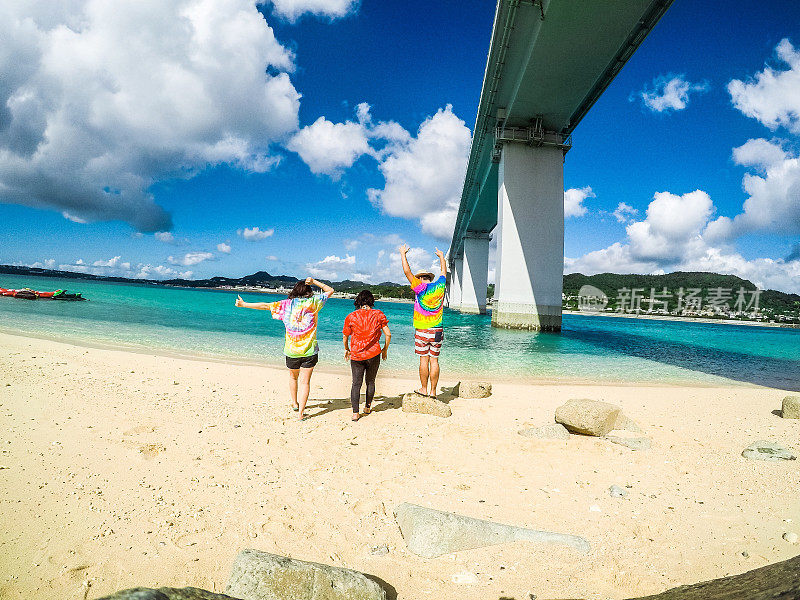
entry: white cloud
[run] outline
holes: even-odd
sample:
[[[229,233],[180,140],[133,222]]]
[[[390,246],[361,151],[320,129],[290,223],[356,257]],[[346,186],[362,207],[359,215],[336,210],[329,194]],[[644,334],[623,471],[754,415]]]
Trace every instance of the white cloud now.
[[[631,221],[634,216],[638,214],[639,211],[631,206],[624,202],[620,202],[615,210],[612,215],[616,218],[618,222],[622,223],[626,223]]]
[[[266,257],[267,262],[268,261],[278,261],[279,259],[278,257],[273,255],[270,255]]]
[[[687,107],[691,93],[701,93],[707,91],[709,83],[705,82],[692,84],[685,79],[685,75],[668,74],[659,76],[653,79],[652,88],[646,87],[636,95],[642,99],[645,106],[654,112],[679,111]],[[631,96],[632,101],[636,96]]]
[[[75,221],[122,220],[142,231],[168,231],[171,219],[147,191],[153,183],[167,177],[191,177],[211,165],[226,163],[250,171],[265,171],[277,161],[269,146],[297,128],[299,96],[286,73],[293,69],[293,54],[279,43],[252,0],[122,0],[112,3],[87,0],[76,0],[62,6],[31,2],[8,2],[0,4],[0,39],[4,39],[0,67],[0,201],[54,209]]]
[[[219,243],[216,247],[218,251],[222,253],[229,254],[231,253],[231,247],[228,243],[222,242],[223,243]]]
[[[54,269],[56,263],[55,259],[46,259],[44,260],[35,262],[26,266],[33,268]]]
[[[791,154],[783,149],[779,144],[762,139],[750,139],[743,146],[733,149],[733,159],[738,164],[752,168],[757,172],[744,174],[742,185],[748,196],[743,205],[743,212],[731,218],[722,216],[710,224],[706,236],[710,239],[721,241],[730,240],[750,232],[774,232],[788,234],[800,234],[800,156]]]
[[[344,17],[357,11],[359,4],[359,0],[270,0],[275,13],[291,22],[296,22],[303,14],[308,14],[325,17],[332,19]]]
[[[361,244],[361,240],[351,239],[347,239],[349,240],[345,240],[344,245],[345,249],[349,251],[353,251],[358,248]]]
[[[343,123],[334,123],[321,116],[312,124],[303,128],[292,137],[287,144],[287,148],[297,153],[315,174],[325,174],[337,179],[341,174],[343,169],[350,167],[361,156],[371,151],[364,126],[360,123],[348,121]]]
[[[237,230],[237,234],[243,237],[247,241],[251,242],[255,241],[259,241],[271,236],[274,234],[274,229],[261,230],[258,226],[250,228],[246,228]]]
[[[190,252],[181,257],[176,258],[172,256],[168,256],[168,262],[175,265],[190,266],[212,259],[215,256],[209,252]]]
[[[452,234],[458,209],[471,142],[471,134],[464,122],[453,113],[452,106],[448,105],[421,123],[416,137],[403,142],[399,140],[388,147],[379,168],[385,179],[384,189],[369,189],[368,194],[371,201],[389,215],[419,220],[423,231],[442,239],[448,239]]]
[[[123,261],[119,255],[107,260],[96,260],[89,265],[82,259],[78,259],[72,263],[58,264],[58,270],[103,276],[123,277],[134,279],[162,279],[179,278],[190,279],[194,273],[190,270],[181,271],[162,265],[156,265],[140,263],[133,265],[129,262]],[[45,268],[55,268],[55,262],[52,258],[44,261]],[[29,266],[39,266],[43,263],[35,263]]]
[[[671,271],[702,271],[736,275],[752,281],[760,287],[800,293],[800,261],[764,258],[748,260],[727,245],[716,245],[717,237],[709,234],[715,221],[709,222],[715,210],[712,201],[706,192],[697,190],[680,196],[666,192],[657,193],[648,207],[645,220],[632,222],[626,229],[626,240],[586,254],[578,258],[565,258],[565,272],[579,272],[590,274],[605,272],[628,273],[653,273]]]
[[[341,271],[352,274],[356,261],[355,256],[347,254],[344,258],[334,255],[327,256],[318,262],[306,264],[306,269],[312,276],[332,280],[339,279],[339,274]],[[347,278],[346,274],[343,278]]]
[[[155,232],[154,235],[155,239],[161,242],[175,245],[176,241],[172,233],[167,231],[161,232]]]
[[[729,82],[728,88],[734,107],[747,116],[754,118],[773,131],[781,125],[794,133],[800,133],[800,49],[796,49],[788,39],[782,39],[775,49],[778,60],[789,68],[785,70],[776,70],[768,66],[747,81],[733,80]]]
[[[596,194],[592,190],[591,186],[587,186],[582,188],[573,188],[569,189],[564,192],[564,214],[565,218],[574,217],[579,217],[583,216],[587,213],[588,209],[583,205],[583,201],[589,198],[595,198]]]

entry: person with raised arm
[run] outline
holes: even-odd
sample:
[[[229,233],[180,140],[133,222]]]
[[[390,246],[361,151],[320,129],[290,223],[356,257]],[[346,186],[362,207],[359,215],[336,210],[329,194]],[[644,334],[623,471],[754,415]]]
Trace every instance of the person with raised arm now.
[[[405,244],[399,248],[403,270],[415,294],[413,325],[415,332],[415,352],[419,357],[419,374],[421,387],[415,392],[420,395],[436,398],[440,369],[438,359],[443,341],[443,305],[445,296],[447,267],[444,255],[437,247],[435,252],[439,260],[441,274],[437,278],[432,272],[422,271],[414,274],[409,265],[407,257],[409,246]]]
[[[284,352],[290,376],[289,384],[291,408],[298,412],[300,421],[306,418],[305,411],[310,389],[310,381],[314,368],[318,361],[319,350],[316,335],[318,314],[334,291],[331,287],[308,276],[305,280],[298,281],[285,300],[268,303],[261,302],[247,303],[238,295],[234,306],[269,311],[274,319],[282,321],[285,327],[285,335]],[[321,289],[319,293],[314,293],[312,285]]]

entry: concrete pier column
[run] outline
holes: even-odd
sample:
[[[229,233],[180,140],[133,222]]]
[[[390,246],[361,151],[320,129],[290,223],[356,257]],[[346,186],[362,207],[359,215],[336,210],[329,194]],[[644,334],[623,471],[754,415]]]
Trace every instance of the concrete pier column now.
[[[563,171],[563,152],[561,148],[550,146],[530,146],[520,143],[507,143],[503,145],[498,174],[498,219],[495,234],[498,240],[495,300],[491,323],[497,327],[551,331],[561,331],[564,242]]]
[[[488,276],[489,234],[481,232],[468,232],[464,239],[464,248],[462,282],[461,312],[472,314],[486,314],[486,299]]]
[[[463,262],[463,258],[458,258],[453,261],[450,273],[449,274],[447,306],[452,309],[460,309],[462,298],[462,284]]]

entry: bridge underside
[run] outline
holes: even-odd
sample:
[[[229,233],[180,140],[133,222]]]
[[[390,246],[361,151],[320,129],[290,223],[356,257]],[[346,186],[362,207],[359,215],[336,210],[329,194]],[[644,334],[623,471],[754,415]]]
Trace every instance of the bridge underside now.
[[[449,257],[451,269],[450,306],[469,312],[486,312],[484,265],[488,265],[489,236],[492,231],[498,243],[492,322],[495,326],[560,331],[563,266],[563,159],[571,144],[570,134],[671,4],[672,0],[616,0],[612,2],[588,2],[584,0],[499,0],[464,187]]]

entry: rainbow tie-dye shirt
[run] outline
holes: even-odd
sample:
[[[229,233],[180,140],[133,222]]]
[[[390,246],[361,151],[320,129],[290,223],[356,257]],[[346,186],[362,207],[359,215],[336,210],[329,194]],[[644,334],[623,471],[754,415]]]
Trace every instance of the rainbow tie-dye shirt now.
[[[415,278],[412,282],[412,288],[416,295],[414,307],[413,325],[415,329],[428,329],[437,328],[442,326],[443,305],[446,286],[446,277],[442,275],[431,283],[427,283]]]
[[[320,293],[308,298],[295,298],[267,304],[274,319],[283,321],[286,330],[285,337],[284,352],[286,356],[294,358],[312,356],[318,352],[318,347],[316,335],[318,316],[319,312],[329,297],[327,293]]]

